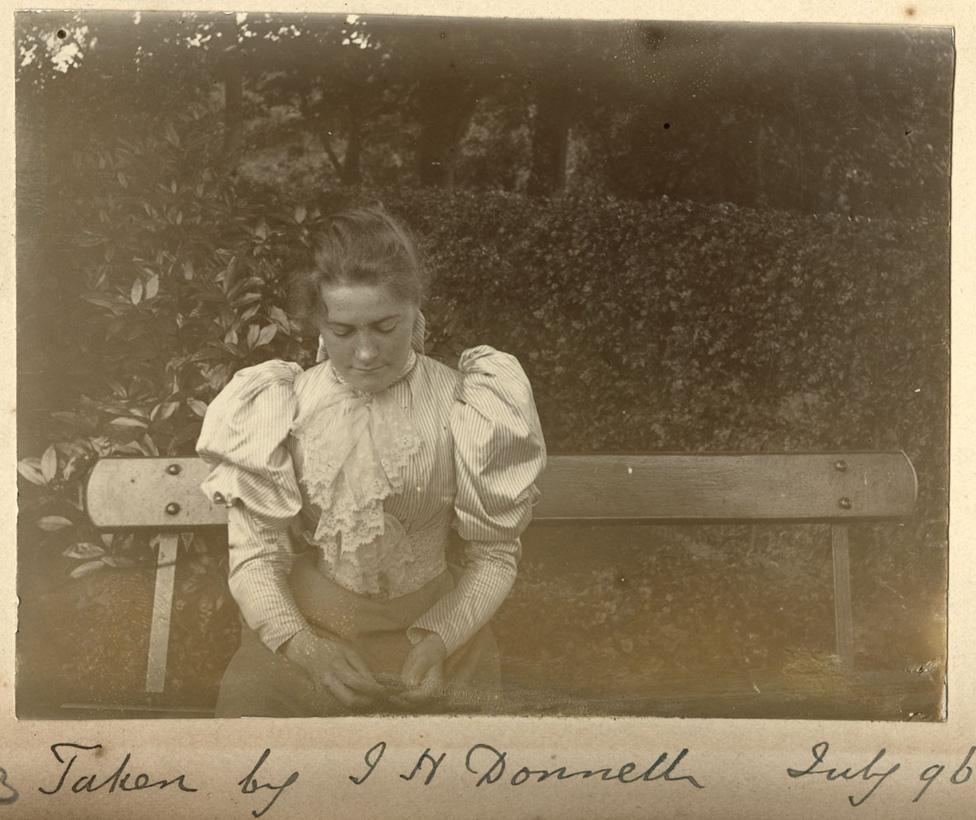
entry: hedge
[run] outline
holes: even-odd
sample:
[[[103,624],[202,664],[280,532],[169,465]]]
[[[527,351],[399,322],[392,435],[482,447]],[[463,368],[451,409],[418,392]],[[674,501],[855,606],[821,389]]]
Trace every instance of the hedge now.
[[[435,326],[448,326],[456,344],[487,340],[518,355],[531,376],[550,448],[562,452],[852,449],[905,448],[920,470],[923,508],[933,515],[945,504],[948,371],[948,237],[945,225],[887,222],[664,201],[652,204],[593,198],[534,200],[513,195],[455,192],[449,196],[412,190],[387,199],[421,234],[436,277]]]

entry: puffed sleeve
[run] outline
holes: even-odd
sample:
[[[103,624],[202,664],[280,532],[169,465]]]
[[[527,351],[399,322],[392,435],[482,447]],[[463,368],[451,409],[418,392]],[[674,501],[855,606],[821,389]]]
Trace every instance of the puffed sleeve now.
[[[308,625],[295,603],[287,582],[294,558],[287,527],[302,508],[302,498],[286,442],[297,408],[293,381],[302,368],[294,363],[272,361],[239,371],[207,409],[196,451],[213,469],[201,488],[212,501],[228,505],[229,586],[247,624],[257,631],[263,642],[273,651]]]
[[[456,482],[455,517],[454,527],[466,543],[466,567],[456,587],[415,622],[408,633],[413,642],[419,641],[426,630],[438,633],[444,641],[449,654],[470,639],[493,615],[512,589],[521,552],[520,536],[530,521],[539,492],[535,485],[546,464],[546,448],[528,379],[516,358],[483,345],[463,352],[459,365],[462,375],[457,389],[450,422],[454,440]]]

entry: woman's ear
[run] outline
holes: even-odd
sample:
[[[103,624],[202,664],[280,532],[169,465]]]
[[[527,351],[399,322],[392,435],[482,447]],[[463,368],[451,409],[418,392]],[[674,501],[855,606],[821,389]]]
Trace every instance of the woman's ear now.
[[[318,338],[318,346],[315,360],[317,364],[322,362],[328,359],[328,353],[324,341],[324,337],[320,334]]]

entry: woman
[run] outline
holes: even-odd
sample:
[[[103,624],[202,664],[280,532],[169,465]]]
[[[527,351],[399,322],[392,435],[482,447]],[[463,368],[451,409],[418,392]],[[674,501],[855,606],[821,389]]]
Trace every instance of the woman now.
[[[535,484],[545,465],[545,447],[528,380],[515,358],[482,345],[462,353],[458,372],[423,355],[424,322],[420,309],[428,282],[410,237],[383,209],[369,208],[341,213],[317,242],[314,267],[297,278],[300,298],[328,359],[306,371],[291,363],[272,361],[240,371],[208,408],[197,450],[213,469],[202,489],[215,502],[229,506],[229,586],[247,625],[221,685],[216,715],[327,715],[411,707],[444,694],[497,691],[498,653],[487,623],[512,588],[520,555],[520,539],[538,494]],[[454,573],[444,562],[450,527],[465,541],[466,568]]]

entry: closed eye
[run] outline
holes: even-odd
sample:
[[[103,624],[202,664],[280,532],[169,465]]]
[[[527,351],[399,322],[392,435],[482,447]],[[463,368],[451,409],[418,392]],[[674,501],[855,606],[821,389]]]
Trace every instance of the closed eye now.
[[[388,334],[394,331],[398,326],[400,322],[399,317],[391,316],[380,320],[370,325],[375,331],[384,334]],[[355,326],[336,323],[326,323],[329,332],[338,337],[345,337],[350,335],[356,330]]]

